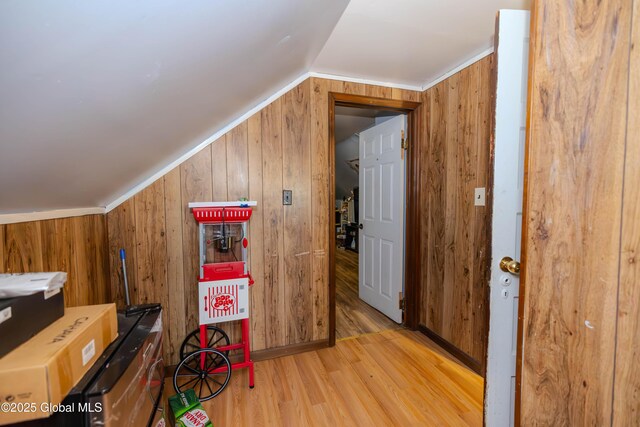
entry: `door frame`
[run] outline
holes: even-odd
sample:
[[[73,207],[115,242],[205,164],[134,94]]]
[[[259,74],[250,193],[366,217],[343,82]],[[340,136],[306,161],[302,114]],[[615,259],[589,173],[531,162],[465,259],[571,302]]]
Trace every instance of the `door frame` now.
[[[412,230],[405,233],[404,276],[404,297],[405,303],[404,324],[408,329],[417,330],[419,318],[419,306],[420,284],[419,280],[420,250],[419,238],[420,234],[420,200],[419,195],[421,123],[421,103],[417,102],[329,92],[328,96],[329,102],[329,190],[329,265],[329,346],[334,346],[336,339],[336,305],[335,252],[336,248],[335,223],[335,107],[342,106],[383,110],[398,112],[407,115],[407,136],[409,140],[409,147],[405,154],[406,158],[405,219],[405,230]]]

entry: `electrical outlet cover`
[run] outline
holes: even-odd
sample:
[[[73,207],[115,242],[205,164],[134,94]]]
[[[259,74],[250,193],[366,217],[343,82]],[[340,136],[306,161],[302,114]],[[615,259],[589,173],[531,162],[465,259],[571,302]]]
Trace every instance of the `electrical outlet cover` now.
[[[283,190],[283,205],[292,205],[292,190]]]
[[[483,187],[481,188],[475,188],[474,201],[474,205],[477,206],[485,206],[485,188]]]

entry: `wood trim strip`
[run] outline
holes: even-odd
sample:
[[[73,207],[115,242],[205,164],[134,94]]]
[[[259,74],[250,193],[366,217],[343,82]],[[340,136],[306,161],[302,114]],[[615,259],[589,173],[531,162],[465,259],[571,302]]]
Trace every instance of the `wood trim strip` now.
[[[516,338],[516,370],[514,407],[514,426],[519,427],[521,423],[522,381],[522,375],[524,319],[524,315],[526,300],[525,283],[527,250],[525,245],[528,240],[528,229],[526,222],[530,216],[527,205],[529,182],[529,170],[531,135],[531,119],[533,107],[533,98],[535,58],[535,47],[539,34],[535,29],[537,28],[538,2],[534,1],[531,7],[530,18],[530,41],[529,45],[527,102],[524,155],[523,200],[521,247],[520,261],[521,265]],[[495,77],[497,85],[497,74],[498,58],[496,52],[495,65]],[[498,22],[496,22],[496,34],[497,30]],[[498,41],[496,36],[496,47]]]
[[[465,365],[478,374],[482,376],[483,367],[481,362],[471,357],[451,343],[427,327],[419,323],[418,327],[418,331],[422,333],[443,349],[459,360]]]
[[[328,128],[329,134],[328,160],[329,170],[329,226],[328,230],[329,234],[329,329],[329,346],[335,346],[336,336],[336,288],[335,275],[336,271],[335,260],[335,248],[336,244],[334,210],[335,212],[335,144],[335,117],[336,95],[340,95],[333,92],[329,92],[328,97],[329,104],[328,108],[329,114],[329,124]]]
[[[421,104],[418,102],[394,99],[369,96],[358,95],[339,93],[331,93],[333,99],[336,105],[345,106],[351,106],[360,108],[383,109],[408,113],[418,108]]]

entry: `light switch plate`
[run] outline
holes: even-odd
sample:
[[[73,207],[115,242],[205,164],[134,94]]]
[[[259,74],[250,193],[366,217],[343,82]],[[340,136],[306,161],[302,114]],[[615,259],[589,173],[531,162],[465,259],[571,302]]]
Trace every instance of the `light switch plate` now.
[[[481,188],[475,188],[474,201],[474,205],[477,206],[485,206],[485,188],[483,187]]]
[[[292,190],[283,190],[283,205],[292,205]]]

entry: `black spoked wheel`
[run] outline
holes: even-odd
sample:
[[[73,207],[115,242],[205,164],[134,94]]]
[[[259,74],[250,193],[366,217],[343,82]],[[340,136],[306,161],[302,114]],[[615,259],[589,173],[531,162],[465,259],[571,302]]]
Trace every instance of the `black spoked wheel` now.
[[[215,348],[219,346],[230,345],[230,340],[225,331],[213,325],[207,325],[207,343],[206,348]],[[180,360],[184,359],[189,354],[202,348],[200,341],[200,328],[198,328],[193,331],[184,339],[180,348]],[[229,351],[223,351],[224,354],[228,359]]]
[[[223,353],[211,348],[207,348],[190,353],[179,363],[174,373],[173,382],[174,388],[178,393],[183,392],[188,389],[193,389],[201,402],[211,399],[221,393],[227,385],[231,377],[231,364],[229,360]]]

